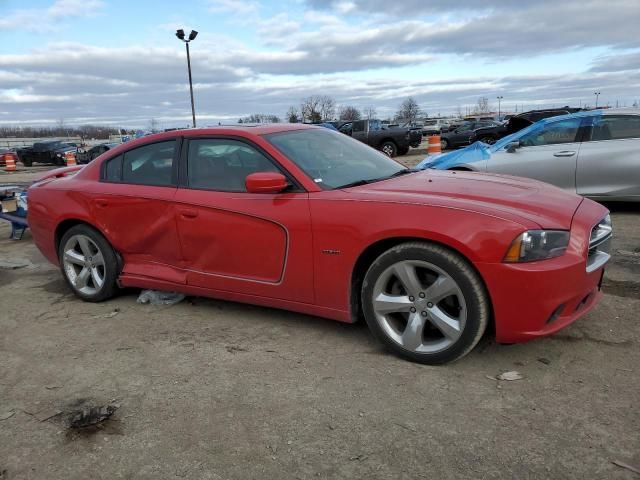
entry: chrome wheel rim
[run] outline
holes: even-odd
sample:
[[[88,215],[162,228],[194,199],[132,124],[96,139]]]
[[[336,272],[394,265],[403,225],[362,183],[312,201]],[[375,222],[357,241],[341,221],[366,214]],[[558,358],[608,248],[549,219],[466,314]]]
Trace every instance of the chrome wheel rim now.
[[[448,146],[448,142],[443,140],[440,142],[441,146],[441,150],[443,150],[447,148]]]
[[[391,157],[393,153],[393,147],[390,145],[384,145],[382,149],[383,153],[384,153],[388,156]]]
[[[71,236],[64,245],[63,254],[63,268],[68,279],[77,291],[86,295],[93,295],[100,291],[104,284],[106,272],[105,261],[102,253],[96,243],[87,236],[79,234]]]
[[[436,353],[447,349],[459,339],[465,327],[467,316],[467,309],[465,299],[459,286],[451,276],[437,266],[425,261],[405,260],[391,265],[378,278],[373,289],[372,305],[376,320],[387,336],[404,349],[417,353]]]

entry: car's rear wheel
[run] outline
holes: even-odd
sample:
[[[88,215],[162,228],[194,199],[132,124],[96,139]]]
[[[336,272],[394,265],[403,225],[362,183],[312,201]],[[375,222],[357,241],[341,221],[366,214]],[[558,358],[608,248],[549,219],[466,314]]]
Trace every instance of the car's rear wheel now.
[[[441,145],[441,150],[445,150],[449,148],[450,146],[449,141],[446,139],[441,139],[440,143]]]
[[[98,231],[87,225],[81,224],[70,228],[61,238],[58,254],[63,275],[68,284],[77,296],[86,301],[93,302],[99,302],[113,297],[117,290],[116,282],[118,271],[118,264],[115,252],[109,243]]]
[[[484,143],[490,145],[494,144],[496,142],[495,138],[494,138],[490,136],[484,136],[486,137],[481,137],[479,140]]]
[[[489,321],[490,305],[483,282],[470,264],[458,254],[442,246],[424,242],[411,242],[399,245],[385,252],[371,265],[364,279],[361,299],[366,321],[373,334],[395,353],[407,359],[426,364],[440,364],[456,360],[471,351],[483,335]]]
[[[390,157],[395,157],[397,154],[397,148],[394,142],[390,141],[385,141],[381,146],[381,151]]]
[[[32,159],[28,157],[25,157],[20,159],[24,167],[31,167],[33,162],[32,163]]]

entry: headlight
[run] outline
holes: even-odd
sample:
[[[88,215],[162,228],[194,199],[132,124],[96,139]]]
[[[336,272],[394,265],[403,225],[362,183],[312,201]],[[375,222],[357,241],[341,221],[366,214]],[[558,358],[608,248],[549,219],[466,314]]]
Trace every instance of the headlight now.
[[[504,262],[510,263],[527,262],[552,258],[560,256],[564,254],[568,245],[570,236],[570,232],[557,230],[530,230],[521,234],[513,241],[504,258]]]

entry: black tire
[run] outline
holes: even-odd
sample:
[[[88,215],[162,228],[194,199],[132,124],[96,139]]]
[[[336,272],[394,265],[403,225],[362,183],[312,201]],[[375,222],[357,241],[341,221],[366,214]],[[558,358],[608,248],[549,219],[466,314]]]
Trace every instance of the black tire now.
[[[384,153],[390,157],[395,157],[398,153],[398,149],[396,145],[393,141],[388,140],[383,142],[380,146],[380,150]]]
[[[72,227],[64,233],[58,246],[58,256],[60,263],[60,267],[65,280],[76,296],[87,302],[100,302],[113,297],[118,291],[116,281],[119,274],[119,264],[115,252],[109,243],[100,232],[85,224],[81,224]],[[64,258],[65,248],[71,239],[79,236],[88,237],[96,248],[99,253],[101,253],[104,265],[100,270],[103,275],[103,283],[99,288],[95,288],[96,292],[83,292],[79,290],[70,278],[69,266],[65,264]],[[77,269],[84,268],[76,264]],[[96,282],[92,280],[94,287]],[[88,257],[90,262],[92,257]]]
[[[450,142],[446,139],[442,139],[441,137],[441,150],[446,150],[450,148]]]
[[[482,137],[478,140],[489,145],[491,145],[495,143],[496,141],[496,139],[490,136],[484,136],[486,137]]]
[[[396,246],[380,255],[369,268],[364,279],[361,295],[362,306],[366,322],[375,337],[394,353],[402,357],[419,363],[436,365],[451,362],[464,356],[474,348],[484,334],[490,319],[490,301],[483,282],[469,262],[460,255],[440,245],[426,242],[408,242]],[[404,265],[410,262],[418,262],[422,264],[434,266],[445,274],[447,281],[453,280],[457,290],[461,294],[464,303],[458,304],[458,315],[465,320],[460,321],[457,339],[451,341],[439,330],[435,328],[435,323],[427,318],[427,312],[418,312],[412,307],[412,313],[400,314],[395,313],[386,315],[407,315],[405,321],[408,326],[410,315],[424,314],[423,325],[419,334],[412,336],[421,340],[422,344],[414,350],[409,350],[391,337],[385,330],[385,317],[376,312],[373,301],[376,285],[384,281],[388,272],[399,265]],[[453,295],[439,300],[435,300],[436,304],[430,302],[417,308],[442,312],[445,307],[444,302],[452,302]],[[436,345],[431,352],[415,351],[425,346]],[[419,292],[421,299],[415,298],[416,302],[429,302],[423,292]],[[403,338],[408,328],[406,325],[397,335]],[[399,295],[407,295],[409,300],[413,298],[408,291],[400,291]],[[428,277],[420,277],[419,282],[424,286]],[[443,334],[439,344],[437,337],[430,336]],[[423,287],[428,294],[428,289],[436,283]],[[399,316],[397,321],[401,324],[403,320]],[[440,348],[440,344],[447,345]]]
[[[31,167],[33,162],[32,163],[32,159],[28,157],[25,157],[20,159],[22,164],[26,167]]]

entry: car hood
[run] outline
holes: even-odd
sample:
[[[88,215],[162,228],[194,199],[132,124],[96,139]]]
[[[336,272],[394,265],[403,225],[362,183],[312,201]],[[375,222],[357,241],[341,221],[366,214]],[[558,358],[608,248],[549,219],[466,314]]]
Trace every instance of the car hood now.
[[[517,222],[529,228],[560,229],[569,229],[574,213],[582,201],[582,197],[538,181],[502,175],[455,171],[427,170],[349,189],[354,194],[361,195],[363,199],[387,202],[431,205],[468,210]]]

